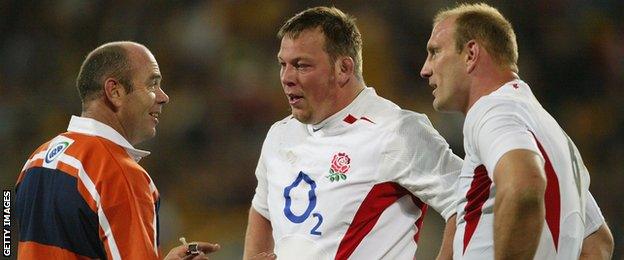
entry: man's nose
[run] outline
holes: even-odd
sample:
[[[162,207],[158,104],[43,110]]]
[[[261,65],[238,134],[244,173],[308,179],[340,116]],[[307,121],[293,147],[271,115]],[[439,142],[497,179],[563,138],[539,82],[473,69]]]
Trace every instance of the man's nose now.
[[[432,73],[432,71],[428,62],[425,62],[423,65],[422,69],[421,67],[420,76],[425,79],[426,79],[430,77]]]
[[[156,100],[158,104],[165,104],[169,102],[169,97],[164,91],[162,88],[158,88],[157,92],[156,93]]]
[[[287,86],[291,87],[295,85],[296,77],[295,68],[289,64],[285,64],[281,69],[280,74],[280,79],[283,86]]]

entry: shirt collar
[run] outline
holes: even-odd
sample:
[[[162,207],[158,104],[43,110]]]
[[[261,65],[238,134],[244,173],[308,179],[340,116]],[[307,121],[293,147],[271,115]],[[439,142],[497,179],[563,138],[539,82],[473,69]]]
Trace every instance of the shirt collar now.
[[[374,89],[370,87],[365,87],[356,97],[351,103],[344,108],[338,112],[334,114],[317,124],[310,124],[306,125],[307,129],[310,134],[314,136],[325,135],[330,133],[337,129],[350,124],[351,122],[346,122],[351,114],[357,115],[361,107],[366,103],[365,101],[368,97],[376,95],[376,93]]]
[[[101,137],[111,141],[116,144],[123,147],[133,159],[137,162],[142,158],[150,154],[150,151],[141,150],[134,148],[124,137],[111,127],[94,119],[90,118],[76,116],[72,116],[68,127],[66,131],[79,133],[88,135]]]

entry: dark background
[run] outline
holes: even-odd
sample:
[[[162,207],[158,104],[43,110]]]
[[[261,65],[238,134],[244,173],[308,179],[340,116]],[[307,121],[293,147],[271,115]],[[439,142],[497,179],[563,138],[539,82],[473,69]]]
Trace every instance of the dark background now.
[[[364,79],[381,95],[408,109],[427,114],[435,126],[447,139],[455,153],[463,157],[461,126],[463,118],[459,115],[443,115],[432,110],[430,89],[418,74],[426,56],[425,46],[430,34],[432,17],[439,8],[453,5],[456,1],[341,1],[337,3],[318,1],[98,1],[61,0],[57,1],[0,1],[0,181],[4,189],[11,189],[25,160],[36,147],[66,129],[70,116],[80,114],[80,104],[74,84],[81,63],[87,53],[102,43],[118,40],[131,40],[145,44],[155,54],[164,77],[163,87],[172,99],[162,115],[157,138],[138,146],[153,152],[140,163],[149,171],[161,193],[161,241],[163,253],[179,243],[176,238],[184,235],[190,240],[218,241],[224,247],[213,259],[235,259],[241,256],[247,212],[255,186],[254,171],[263,139],[271,124],[290,113],[278,79],[279,67],[275,57],[280,44],[275,35],[281,24],[288,18],[307,7],[332,4],[357,17],[364,41]],[[591,174],[591,189],[616,237],[616,259],[623,258],[624,214],[621,200],[624,195],[624,101],[622,94],[624,79],[624,5],[622,1],[555,1],[489,1],[512,21],[518,38],[520,75],[531,87],[545,108],[551,112],[576,143]],[[419,245],[419,258],[431,259],[437,251],[442,227],[441,219],[433,213],[426,220]]]

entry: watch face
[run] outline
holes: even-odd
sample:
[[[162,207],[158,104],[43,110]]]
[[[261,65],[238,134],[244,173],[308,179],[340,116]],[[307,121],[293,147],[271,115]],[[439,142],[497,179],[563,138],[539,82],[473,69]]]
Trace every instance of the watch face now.
[[[194,243],[190,243],[189,245],[188,243],[188,254],[196,255],[200,253],[199,252],[198,244]]]

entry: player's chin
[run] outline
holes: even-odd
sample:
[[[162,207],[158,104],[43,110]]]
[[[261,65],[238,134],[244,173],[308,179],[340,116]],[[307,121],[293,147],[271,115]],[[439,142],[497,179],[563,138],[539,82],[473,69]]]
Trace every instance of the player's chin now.
[[[156,127],[152,127],[148,129],[147,128],[143,135],[143,140],[147,140],[155,137],[157,133]]]
[[[432,105],[434,109],[434,110],[439,111],[440,111],[440,107],[441,109],[439,99],[436,97],[434,97],[434,99],[432,103]]]
[[[446,112],[449,110],[446,107],[444,102],[438,98],[435,98],[433,102],[433,106],[434,110],[438,111],[439,112]]]
[[[311,118],[310,113],[301,109],[293,108],[292,109],[292,116],[296,119],[302,123],[307,124],[309,124],[309,122]]]

